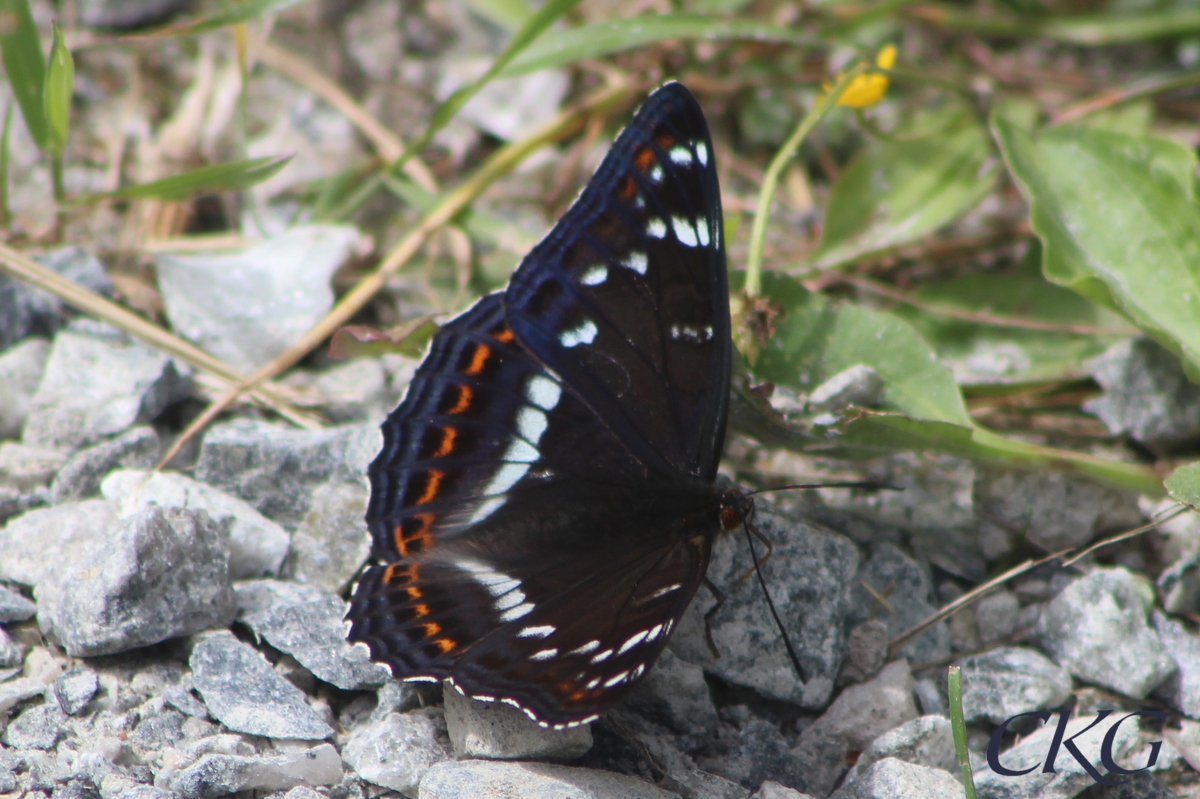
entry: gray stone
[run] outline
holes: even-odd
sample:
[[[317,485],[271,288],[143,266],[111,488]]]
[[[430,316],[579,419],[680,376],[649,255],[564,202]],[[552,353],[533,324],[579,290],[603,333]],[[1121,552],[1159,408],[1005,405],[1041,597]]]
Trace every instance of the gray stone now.
[[[670,644],[676,656],[732,683],[750,687],[768,696],[811,708],[822,707],[828,702],[845,649],[846,617],[850,609],[849,599],[858,565],[858,550],[848,538],[824,529],[793,521],[763,510],[754,518],[757,526],[774,544],[774,556],[761,568],[774,602],[803,667],[807,683],[801,683],[755,580],[737,580],[753,564],[742,536],[722,536],[715,541],[707,576],[727,594],[727,601],[713,618],[712,636],[722,657],[715,659],[706,644],[703,617],[713,602],[702,593],[690,603]]]
[[[492,799],[607,799],[678,799],[679,794],[669,792],[636,778],[612,772],[553,764],[465,760],[442,762],[428,769],[420,783],[420,799],[460,799],[464,797],[486,797]]]
[[[152,506],[184,508],[205,512],[223,530],[229,552],[229,576],[234,580],[278,573],[288,550],[289,536],[281,526],[266,518],[246,502],[219,489],[176,473],[124,470],[111,473],[102,483],[101,491],[113,506],[118,516],[124,518]]]
[[[42,679],[35,677],[23,677],[16,679],[10,679],[0,683],[0,713],[4,713],[21,702],[43,693],[46,687],[46,682]]]
[[[168,686],[165,690],[163,696],[168,705],[177,709],[188,716],[203,719],[208,717],[207,707],[193,694],[190,685]]]
[[[751,799],[814,799],[809,795],[772,781],[765,781]]]
[[[879,736],[918,716],[913,696],[913,678],[906,660],[897,660],[884,667],[876,677],[865,683],[846,687],[825,712],[801,734],[798,746],[804,747],[806,739],[821,731],[842,736],[852,749],[862,751]]]
[[[0,585],[0,623],[7,623],[15,621],[23,621],[33,617],[36,612],[36,605],[15,591]]]
[[[592,747],[592,736],[590,724],[563,730],[544,729],[518,709],[498,702],[486,703],[470,699],[448,684],[444,690],[444,711],[446,728],[455,754],[461,757],[499,759],[573,760],[583,755]]]
[[[1100,356],[1086,363],[1085,367],[1104,390],[1104,396],[1084,403],[1084,410],[1098,415],[1113,435],[1126,434],[1156,450],[1169,450],[1200,438],[1200,387],[1188,380],[1178,357],[1150,339],[1142,337],[1126,339],[1115,344]]]
[[[212,427],[204,438],[195,472],[196,479],[222,489],[248,502],[270,519],[290,529],[299,524],[312,507],[312,493],[316,488],[332,481],[364,485],[366,469],[382,447],[382,437],[376,425],[349,426],[318,431],[300,431],[252,420],[236,420]]]
[[[1099,531],[1111,528],[1136,526],[1142,522],[1135,492],[1106,486],[1082,477],[1049,470],[1035,471],[1017,471],[997,468],[979,467],[974,492],[975,501],[981,515],[980,534],[986,543],[984,550],[989,559],[1001,557],[1020,544],[1015,531],[1046,549],[1053,550],[1083,546],[1090,542]]]
[[[2,627],[0,629],[0,669],[10,669],[19,668],[23,662],[23,658],[21,650]]]
[[[23,492],[7,486],[0,486],[0,526],[12,518],[31,510],[40,508],[50,504],[50,493],[48,488],[40,487],[28,492]]]
[[[1177,799],[1177,794],[1167,785],[1152,774],[1145,772],[1141,772],[1125,777],[1121,777],[1122,783],[1116,786],[1093,785],[1079,794],[1078,799]]]
[[[362,484],[334,481],[317,487],[312,493],[310,509],[293,535],[285,572],[296,582],[312,584],[334,593],[342,593],[369,556],[371,540],[364,518],[369,494]]]
[[[887,623],[878,619],[860,623],[852,629],[847,637],[847,651],[838,680],[839,685],[862,682],[874,676],[883,665],[886,659],[889,636]]]
[[[55,702],[46,702],[25,709],[9,723],[2,737],[3,742],[14,749],[33,749],[46,750],[53,749],[61,735],[66,716]]]
[[[59,470],[50,487],[53,504],[90,498],[100,493],[101,482],[109,472],[119,468],[134,469],[148,469],[154,466],[160,456],[160,440],[155,429],[146,425],[131,429],[114,439],[77,451]]]
[[[404,713],[392,713],[381,720],[361,726],[352,732],[342,751],[344,761],[365,781],[412,796],[416,795],[418,786],[430,768],[453,757],[444,722],[440,715],[432,711]],[[473,794],[468,791],[460,796],[489,796],[487,792]]]
[[[402,713],[422,707],[426,704],[421,694],[421,689],[418,683],[401,682],[396,680],[389,680],[376,691],[376,705],[369,718],[371,722],[381,721],[393,713]]]
[[[1071,677],[1067,671],[1036,651],[1028,648],[1006,647],[967,657],[961,661],[964,717],[968,723],[983,720],[996,724],[1022,713],[1059,707],[1071,694]]]
[[[302,225],[244,251],[231,254],[159,255],[156,260],[158,285],[174,331],[245,374],[252,374],[282,353],[324,317],[332,307],[334,298],[329,279],[356,248],[361,234],[350,226]]]
[[[864,563],[856,578],[851,581],[852,597],[848,623],[854,626],[876,618],[886,621],[889,640],[932,615],[937,609],[932,600],[932,591],[928,570],[893,544],[885,542],[874,547],[871,557]],[[945,658],[949,653],[950,638],[948,629],[944,622],[935,625],[905,645],[898,653],[919,664]],[[880,596],[886,595],[886,607],[864,586],[869,586]]]
[[[55,450],[23,445],[15,442],[2,442],[0,446],[0,484],[11,486],[22,491],[28,491],[35,488],[48,485],[56,473],[67,460],[66,456]]]
[[[975,615],[979,636],[984,644],[1010,637],[1018,628],[1018,620],[1020,609],[1020,603],[1014,595],[1002,588],[978,600],[974,607]]]
[[[0,351],[6,350],[29,335],[51,336],[67,322],[66,309],[60,300],[47,292],[31,287],[7,275],[0,275]],[[112,296],[113,285],[102,265],[94,256],[79,247],[69,246],[32,257],[39,264],[88,289],[104,296]]]
[[[0,353],[0,439],[19,438],[33,397],[43,374],[50,349],[49,341],[39,338],[30,338]]]
[[[186,10],[193,5],[194,0],[80,0],[77,13],[84,24],[93,27],[112,29],[133,29],[164,21],[174,14]]]
[[[340,784],[343,778],[341,759],[332,745],[323,744],[308,750],[291,752],[272,756],[244,756],[224,754],[207,754],[191,765],[177,772],[170,780],[169,788],[186,799],[210,799],[244,791],[264,791],[285,790],[301,784],[326,786]]]
[[[915,681],[914,690],[921,712],[925,715],[935,715],[948,716],[947,702],[938,685],[933,679],[926,678]]]
[[[1047,604],[1034,631],[1034,636],[1044,650],[1077,678],[1141,700],[1167,679],[1176,669],[1176,664],[1146,620],[1147,612],[1153,604],[1153,588],[1123,568],[1099,569],[1069,585]]]
[[[124,774],[115,772],[107,775],[101,780],[99,787],[101,799],[177,799],[177,795],[166,789],[139,783]]]
[[[186,717],[180,712],[173,710],[167,710],[160,713],[142,715],[129,739],[136,749],[143,753],[143,759],[149,759],[145,755],[160,751],[181,741],[184,737],[183,726]]]
[[[716,774],[750,789],[756,788],[764,781],[770,779],[792,787],[817,792],[816,786],[809,786],[804,762],[792,750],[776,726],[762,719],[752,719],[741,728],[736,739],[729,743],[727,752],[719,756],[706,758],[700,762],[703,767]]]
[[[228,573],[228,554],[218,527],[203,513],[181,509],[152,507],[113,524],[106,532],[83,542],[77,556],[69,561],[72,567],[60,567],[34,587],[40,627],[74,657],[88,657],[119,652],[230,623],[237,611]]]
[[[11,520],[0,533],[0,578],[24,585],[32,586],[63,570],[66,565],[73,562],[87,542],[102,536],[115,519],[108,503],[101,500],[90,500],[85,502],[67,503],[51,508],[37,509]]]
[[[53,691],[54,697],[62,711],[68,715],[76,715],[85,708],[95,695],[99,688],[98,676],[96,672],[86,667],[78,667],[63,674],[56,679],[53,685]]]
[[[609,721],[616,721],[627,741],[637,747],[652,760],[657,771],[662,771],[663,777],[657,781],[661,788],[675,791],[692,799],[749,799],[750,792],[739,784],[699,768],[693,760],[678,749],[678,740],[673,736],[655,734],[648,729],[638,729],[649,725],[636,723],[636,716],[632,726],[625,723],[631,719],[631,715],[620,710],[610,711]]]
[[[906,762],[943,770],[953,774],[958,773],[959,769],[950,721],[941,715],[926,715],[905,723],[875,739],[862,754],[846,776],[843,785],[848,785],[855,781],[875,763],[887,758],[893,757]]]
[[[830,799],[961,799],[963,792],[962,785],[947,772],[939,769],[907,762],[894,757],[890,757],[873,763],[853,784],[843,787],[831,795]]]
[[[634,688],[623,704],[654,722],[681,734],[702,734],[715,732],[719,723],[717,712],[702,669],[676,657],[670,649],[665,649],[646,675]]]
[[[1181,615],[1200,612],[1200,552],[1194,552],[1184,555],[1162,571],[1157,581],[1158,595],[1162,603],[1163,609],[1172,614]]]
[[[303,693],[272,670],[271,665],[254,649],[226,633],[219,633],[195,645],[189,661],[195,686],[201,695],[211,715],[232,730],[272,738],[315,740],[330,737],[334,732],[318,713],[309,706]]]
[[[191,394],[191,381],[180,372],[171,358],[102,323],[79,319],[57,335],[40,384],[31,402],[22,437],[23,444],[69,452],[123,432],[135,423],[153,420],[170,404]]]
[[[1028,773],[1020,776],[1002,776],[985,765],[973,774],[979,796],[988,799],[1071,799],[1093,783],[1093,779],[1065,748],[1060,748],[1056,755],[1052,774],[1044,771],[1047,753],[1057,730],[1057,717],[1051,717],[1051,721],[1023,738],[1007,751],[1000,754],[999,761],[1006,769],[1021,771],[1028,769]],[[1101,762],[1101,744],[1107,732],[1124,714],[1118,713],[1084,732],[1096,720],[1096,716],[1082,716],[1069,720],[1062,740],[1072,739],[1077,748],[1100,774],[1107,773]],[[1140,741],[1138,726],[1130,721],[1118,727],[1112,746],[1113,759],[1119,763]]]
[[[1187,632],[1181,624],[1156,611],[1152,615],[1152,622],[1163,645],[1178,667],[1175,672],[1155,693],[1163,698],[1175,709],[1194,719],[1200,719],[1200,638]]]
[[[379,422],[394,405],[384,366],[378,358],[357,358],[320,372],[296,370],[282,381],[288,388],[310,395],[312,404],[320,406],[324,416],[334,422]]]
[[[344,621],[348,604],[338,597],[317,587],[271,580],[255,580],[235,585],[239,607],[239,619],[278,650],[288,653],[318,678],[345,690],[360,690],[385,684],[391,677],[388,667],[370,662],[369,652],[365,646],[351,646],[347,643]]]
[[[857,364],[831,377],[812,391],[808,399],[809,408],[815,411],[838,412],[852,405],[860,407],[875,407],[883,400],[884,382],[876,370],[863,364]]]

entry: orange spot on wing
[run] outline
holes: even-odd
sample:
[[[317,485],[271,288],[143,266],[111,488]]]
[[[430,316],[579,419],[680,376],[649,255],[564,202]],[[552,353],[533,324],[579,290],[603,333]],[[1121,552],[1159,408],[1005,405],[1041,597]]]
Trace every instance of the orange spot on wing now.
[[[401,581],[396,578],[403,578],[403,582],[411,583],[417,580],[417,567],[414,563],[401,567],[400,564],[393,564],[386,567],[383,577],[385,583],[392,584]],[[417,590],[409,588],[408,591]]]
[[[435,517],[429,512],[415,515],[404,520],[394,528],[393,535],[395,547],[402,556],[409,556],[427,550],[432,542],[429,533]],[[431,491],[428,485],[420,501],[429,501],[424,497]],[[411,526],[414,521],[417,525],[415,529]],[[414,542],[420,546],[414,547]],[[433,492],[436,494],[436,485]]]
[[[511,329],[506,326],[500,330],[492,334],[493,338],[501,343],[506,344],[513,342],[515,337]]]
[[[465,375],[475,376],[480,374],[492,352],[491,348],[482,344],[477,344],[470,363],[464,370]]]
[[[442,627],[435,622],[430,622],[420,625],[425,632],[425,638],[432,638],[440,634]]]
[[[456,386],[459,391],[459,395],[456,404],[447,412],[452,415],[463,413],[469,409],[473,396],[473,390],[469,387],[464,385]]]
[[[676,141],[674,137],[669,134],[664,133],[656,137],[656,142],[663,150],[669,149]]]
[[[427,605],[422,603],[414,606],[413,609],[416,618],[423,617],[429,615],[430,611]]]
[[[621,194],[624,199],[629,200],[636,194],[637,188],[635,181],[632,177],[627,177],[624,182],[621,189]]]
[[[656,161],[656,157],[652,149],[648,147],[644,147],[635,155],[634,162],[638,169],[643,172],[647,172]]]
[[[433,641],[434,645],[438,647],[442,654],[446,654],[448,653],[457,647],[457,643],[452,639],[444,638],[440,638]]]
[[[440,470],[430,470],[426,472],[427,478],[427,482],[424,491],[414,504],[419,505],[426,504],[431,501],[437,496],[441,483],[445,477],[445,472]]]
[[[405,589],[405,590],[410,600],[414,600],[422,598],[423,594],[421,590],[415,586],[411,586]]]
[[[443,457],[453,452],[458,433],[457,428],[449,427],[442,428],[444,436],[438,450],[433,453],[433,457]]]

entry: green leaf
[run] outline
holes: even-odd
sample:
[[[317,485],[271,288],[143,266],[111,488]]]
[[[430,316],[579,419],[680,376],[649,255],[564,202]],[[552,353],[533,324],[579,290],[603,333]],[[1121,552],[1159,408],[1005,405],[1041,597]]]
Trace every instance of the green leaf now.
[[[0,0],[0,47],[6,74],[31,137],[38,148],[45,152],[49,141],[49,133],[45,117],[43,100],[45,63],[38,35],[27,0]]]
[[[390,173],[398,176],[407,160],[427,146],[435,134],[453,119],[460,109],[485,86],[499,75],[508,64],[560,17],[576,6],[581,0],[548,0],[536,13],[530,17],[480,78],[454,92],[434,112],[430,122],[421,136],[407,148],[405,154],[390,166]]]
[[[992,148],[985,131],[966,110],[955,110],[942,114],[935,133],[909,138],[899,136],[867,145],[835,182],[827,206],[822,241],[808,268],[827,269],[925,237],[971,210],[993,189],[999,170],[993,167]]]
[[[72,56],[64,41],[62,32],[56,23],[52,23],[53,39],[45,81],[45,87],[43,96],[45,118],[49,129],[48,150],[55,155],[60,155],[65,149],[69,133],[69,124],[74,82],[74,65]]]
[[[467,4],[470,9],[509,32],[514,32],[518,30],[533,16],[534,12],[527,0],[467,0]]]
[[[351,359],[361,357],[375,357],[387,354],[399,354],[414,358],[420,356],[428,343],[439,327],[429,315],[414,320],[391,330],[381,330],[367,326],[355,325],[340,327],[331,338],[329,356],[335,359]]]
[[[1200,510],[1200,462],[1194,462],[1178,468],[1163,482],[1169,496],[1176,501],[1184,503],[1195,509]]]
[[[291,160],[292,156],[278,157],[263,157],[200,168],[158,181],[130,186],[110,192],[86,195],[73,199],[69,204],[73,206],[87,205],[106,200],[120,200],[152,198],[171,201],[183,201],[199,193],[241,190],[266,180],[278,173]]]
[[[160,29],[145,35],[149,37],[194,35],[258,19],[267,15],[279,13],[294,6],[299,5],[308,0],[242,0],[238,2],[227,3],[225,7],[205,17]]]
[[[696,39],[709,41],[745,40],[825,47],[820,41],[799,31],[775,25],[746,20],[731,20],[705,15],[681,13],[634,17],[553,32],[526,50],[501,73],[501,77],[511,77],[545,69],[562,67],[581,60],[598,58],[649,44],[678,39]]]
[[[757,377],[807,393],[829,378],[859,363],[875,370],[884,381],[884,394],[878,410],[893,411],[915,418],[971,427],[971,422],[951,371],[938,362],[935,354],[912,327],[895,316],[847,304],[831,305],[789,276],[770,272],[763,274],[763,295],[783,311],[773,324],[774,333],[762,346],[753,370]]]
[[[936,350],[940,360],[952,368],[958,385],[1007,385],[1075,379],[1087,376],[1082,362],[1101,353],[1119,337],[1136,333],[1120,316],[1068,290],[1048,283],[1040,273],[1041,250],[1036,240],[1031,243],[1029,263],[1014,273],[974,272],[940,282],[925,284],[911,295],[925,307],[901,305],[892,312],[912,324]],[[939,308],[1029,322],[1029,328],[994,325],[938,313]],[[1062,330],[1036,329],[1035,325],[1058,325]],[[1068,332],[1067,327],[1079,328],[1080,333]]]
[[[1182,355],[1193,374],[1200,371],[1200,210],[1196,205],[1193,183],[1197,157],[1189,147],[1167,140],[1123,135],[1086,126],[1053,128],[1035,138],[999,118],[993,118],[993,127],[1011,172],[1031,206],[1031,223],[1043,246],[1043,272],[1049,280],[1068,287],[1097,302],[1118,309],[1167,348]]]

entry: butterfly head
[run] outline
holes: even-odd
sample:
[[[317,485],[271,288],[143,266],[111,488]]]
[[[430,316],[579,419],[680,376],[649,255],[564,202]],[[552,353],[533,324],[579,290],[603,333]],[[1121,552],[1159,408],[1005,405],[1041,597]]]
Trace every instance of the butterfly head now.
[[[719,500],[719,516],[723,530],[734,531],[753,515],[755,504],[752,497],[735,488],[730,488],[722,493]]]

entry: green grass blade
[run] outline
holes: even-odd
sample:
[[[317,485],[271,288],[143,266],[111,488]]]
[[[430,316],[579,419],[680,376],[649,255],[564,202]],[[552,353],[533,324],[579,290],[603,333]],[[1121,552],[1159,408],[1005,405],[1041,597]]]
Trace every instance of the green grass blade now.
[[[956,752],[962,773],[965,799],[976,799],[976,793],[967,745],[966,729],[962,707],[961,678],[961,669],[957,666],[952,666],[949,670],[948,689],[952,731]]]
[[[132,38],[187,36],[194,35],[258,19],[269,14],[279,13],[308,0],[243,0],[243,2],[234,2],[206,17],[173,25],[150,32],[143,37],[139,36]]]
[[[467,6],[473,11],[507,31],[516,33],[535,13],[527,0],[467,0]]]
[[[53,24],[53,41],[47,70],[45,74],[45,86],[43,96],[45,118],[48,129],[48,149],[54,155],[60,155],[65,150],[69,134],[69,123],[74,81],[74,63],[70,51],[65,45],[62,32],[57,24]]]
[[[49,140],[48,128],[45,117],[43,101],[45,62],[38,35],[27,0],[0,0],[0,48],[6,73],[30,135],[37,147],[44,152]]]
[[[503,78],[517,76],[545,69],[561,67],[585,59],[598,58],[642,46],[668,40],[687,39],[711,41],[732,40],[748,40],[818,47],[828,46],[818,40],[797,30],[767,23],[694,14],[679,13],[654,16],[643,16],[589,25],[573,29],[554,32],[528,48],[499,74]]]
[[[0,136],[0,227],[7,230],[10,224],[11,216],[9,205],[9,183],[8,179],[11,124],[13,113],[13,106],[11,102],[6,108],[3,126],[3,132]]]
[[[91,204],[105,200],[122,200],[151,198],[172,201],[180,201],[203,192],[234,191],[244,189],[266,180],[276,174],[291,160],[291,156],[279,157],[263,157],[200,168],[158,181],[130,186],[110,192],[86,195],[72,200],[70,205],[77,206]]]

